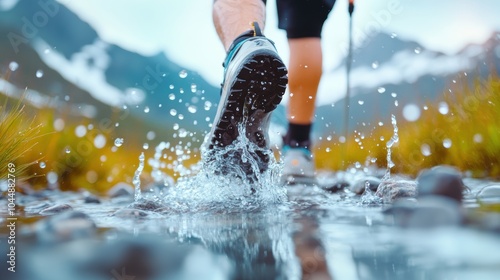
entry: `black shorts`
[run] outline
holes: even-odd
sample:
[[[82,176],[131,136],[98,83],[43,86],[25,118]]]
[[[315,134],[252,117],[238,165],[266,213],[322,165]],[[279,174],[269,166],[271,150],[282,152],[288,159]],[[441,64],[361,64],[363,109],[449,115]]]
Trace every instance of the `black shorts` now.
[[[320,38],[323,25],[334,5],[335,0],[276,0],[278,15],[278,28],[286,30],[288,38],[298,38],[315,37]]]

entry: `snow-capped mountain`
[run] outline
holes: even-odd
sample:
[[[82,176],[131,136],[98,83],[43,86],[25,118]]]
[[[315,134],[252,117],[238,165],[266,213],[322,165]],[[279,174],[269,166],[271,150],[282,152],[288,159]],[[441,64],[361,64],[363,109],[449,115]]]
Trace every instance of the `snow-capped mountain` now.
[[[51,0],[38,2],[19,0],[0,7],[0,85],[0,91],[6,91],[9,95],[16,88],[22,91],[27,87],[32,93],[31,100],[39,106],[50,106],[59,112],[72,112],[74,116],[99,118],[106,117],[126,106],[139,123],[170,132],[180,127],[199,132],[207,131],[214,115],[220,89],[207,82],[194,71],[172,62],[168,53],[160,52],[154,55],[146,56],[104,41],[92,27],[63,5]],[[470,45],[457,53],[447,54],[426,49],[419,44],[399,37],[394,34],[377,33],[354,50],[351,77],[351,115],[350,128],[354,129],[364,123],[373,126],[380,121],[389,122],[390,114],[401,111],[407,104],[422,104],[439,96],[459,73],[468,73],[470,77],[487,74],[493,68],[500,69],[500,33],[492,34],[490,39],[482,44]],[[343,125],[344,99],[338,99],[345,94],[345,72],[344,63],[330,68],[326,67],[319,94],[332,94],[332,104],[319,104],[314,131],[315,135],[339,135]],[[285,108],[281,105],[274,115],[273,122],[279,126],[285,126]]]

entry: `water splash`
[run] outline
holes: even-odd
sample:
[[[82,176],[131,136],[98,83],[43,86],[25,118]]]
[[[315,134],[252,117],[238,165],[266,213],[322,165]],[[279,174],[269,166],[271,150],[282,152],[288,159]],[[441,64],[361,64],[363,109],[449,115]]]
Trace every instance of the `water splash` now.
[[[207,149],[207,137],[201,150],[202,160],[191,168],[190,175],[181,177],[175,187],[171,188],[164,198],[164,202],[168,208],[174,211],[196,211],[196,209],[223,211],[232,211],[251,210],[286,201],[286,188],[280,182],[280,176],[282,164],[276,161],[271,150],[260,148],[246,138],[244,127],[239,127],[240,135],[237,141],[227,147],[214,149]],[[263,167],[258,154],[269,157],[266,171],[258,171]]]
[[[396,118],[394,115],[391,115],[391,122],[394,128],[393,133],[394,131],[393,135],[390,140],[386,143],[387,153],[387,169],[385,174],[382,180],[386,180],[390,179],[390,169],[395,166],[394,162],[392,161],[391,154],[391,149],[395,143],[399,142],[398,130]]]
[[[157,147],[156,145],[154,157],[150,160],[148,162],[152,169],[151,175],[155,183],[160,185],[163,187],[172,187],[172,183],[173,179],[171,177],[161,170],[162,164],[162,163],[161,159],[163,155],[163,151],[169,149],[170,147],[170,143],[168,142],[161,142]]]
[[[378,205],[382,204],[383,201],[382,198],[381,198],[375,194],[375,192],[370,189],[370,183],[371,182],[367,181],[365,183],[365,189],[363,195],[362,195],[358,204],[361,205]]]
[[[42,78],[44,75],[44,71],[40,69],[41,70],[37,70],[35,74],[36,78]]]
[[[135,172],[133,179],[133,184],[135,188],[134,198],[135,202],[138,202],[141,198],[141,191],[140,184],[141,186],[140,176],[144,168],[144,160],[145,158],[144,153],[143,151],[139,157],[139,165],[136,171]]]
[[[122,138],[116,138],[114,142],[114,145],[117,147],[121,147],[123,145],[124,141],[124,139]]]

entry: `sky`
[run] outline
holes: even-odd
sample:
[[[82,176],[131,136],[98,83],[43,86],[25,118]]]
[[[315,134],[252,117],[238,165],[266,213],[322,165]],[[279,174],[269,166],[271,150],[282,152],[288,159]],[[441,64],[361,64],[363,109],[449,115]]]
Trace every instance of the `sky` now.
[[[126,49],[147,55],[165,52],[169,59],[182,66],[197,72],[213,85],[221,84],[223,70],[220,64],[226,56],[213,26],[211,8],[212,0],[89,0],[83,1],[57,0],[72,10],[95,29],[104,41],[116,44]],[[353,20],[353,35],[355,47],[361,47],[376,32],[381,31],[394,34],[403,39],[414,40],[426,48],[452,55],[469,43],[480,43],[486,40],[494,30],[500,30],[500,0],[357,0]],[[347,0],[338,0],[323,29],[324,67],[326,73],[338,67],[346,53],[349,17],[347,11]],[[277,28],[276,8],[274,1],[268,0],[265,35],[274,41],[283,60],[287,63],[289,55],[285,32]],[[326,86],[320,86],[319,103],[332,102],[323,92]]]

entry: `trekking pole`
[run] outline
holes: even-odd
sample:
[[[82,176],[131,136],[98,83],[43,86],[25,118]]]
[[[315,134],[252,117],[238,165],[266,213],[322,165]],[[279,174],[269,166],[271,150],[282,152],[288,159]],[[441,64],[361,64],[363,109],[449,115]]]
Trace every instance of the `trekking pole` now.
[[[343,165],[345,168],[346,161],[348,142],[349,127],[349,123],[350,111],[349,113],[350,105],[350,76],[352,60],[352,20],[352,16],[354,9],[354,0],[349,0],[348,10],[349,14],[349,26],[348,53],[346,61],[346,91],[344,113],[344,134],[345,140],[343,161]]]

